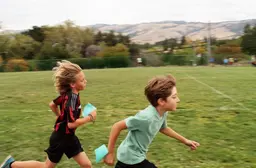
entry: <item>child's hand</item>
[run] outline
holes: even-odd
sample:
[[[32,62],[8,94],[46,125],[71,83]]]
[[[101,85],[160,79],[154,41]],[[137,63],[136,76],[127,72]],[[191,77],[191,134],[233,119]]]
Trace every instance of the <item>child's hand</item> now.
[[[114,164],[114,153],[109,153],[105,156],[104,161],[104,163],[110,166],[113,166]]]
[[[96,120],[96,116],[97,116],[96,110],[94,110],[94,111],[90,113],[93,117],[94,120]]]
[[[188,140],[186,140],[185,144],[191,148],[191,150],[196,150],[197,147],[201,145],[198,143],[199,142]]]

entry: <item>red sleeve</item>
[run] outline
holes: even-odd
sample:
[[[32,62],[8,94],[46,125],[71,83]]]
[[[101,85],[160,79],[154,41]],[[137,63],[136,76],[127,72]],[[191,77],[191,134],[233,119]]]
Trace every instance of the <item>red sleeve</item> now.
[[[57,98],[52,101],[57,105],[60,105],[62,103],[63,97],[64,96],[58,96]]]

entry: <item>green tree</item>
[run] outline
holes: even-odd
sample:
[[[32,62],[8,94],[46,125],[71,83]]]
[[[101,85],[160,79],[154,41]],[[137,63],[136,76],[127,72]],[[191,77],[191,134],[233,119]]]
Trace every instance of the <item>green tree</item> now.
[[[17,34],[13,36],[15,37],[9,41],[8,56],[8,58],[12,57],[19,58],[29,59],[33,59],[38,51],[39,51],[40,45],[40,43],[35,41],[34,39],[29,36],[21,34]]]
[[[115,46],[118,42],[118,40],[114,33],[115,32],[111,30],[108,34],[107,32],[104,42],[105,41],[107,46]]]
[[[250,24],[246,24],[244,28],[244,34],[250,33],[251,29],[251,28]]]
[[[137,56],[140,54],[140,50],[139,45],[138,45],[134,43],[133,43],[128,46],[129,48],[129,52],[132,57]]]
[[[45,32],[46,36],[44,43],[50,43],[53,47],[57,45],[62,48],[66,52],[64,53],[68,53],[68,58],[75,57],[87,56],[86,55],[86,48],[90,45],[94,43],[94,34],[92,30],[90,29],[82,29],[74,24],[74,23],[70,21],[67,21],[62,25],[57,26],[48,28]]]
[[[141,48],[146,49],[150,49],[148,48],[152,47],[152,45],[148,43],[146,43],[142,45]]]
[[[95,39],[93,30],[88,28],[87,29],[81,30],[81,40],[82,46],[81,44],[81,49],[80,53],[81,53],[83,57],[86,57],[87,49],[90,45],[94,44]]]
[[[171,47],[172,51],[177,45],[178,47],[177,39],[173,38],[172,38],[168,40],[168,45],[170,49]]]
[[[186,36],[183,35],[181,38],[180,45],[179,43],[179,48],[180,48],[184,45],[186,44]]]
[[[95,42],[94,40],[95,44],[99,44],[100,42],[104,41],[104,36],[102,32],[101,31],[97,32],[98,33],[94,36]]]
[[[123,44],[119,43],[117,45],[113,46],[102,46],[105,44],[101,44],[102,51],[98,52],[97,55],[98,56],[104,57],[113,56],[128,56],[130,55],[128,47]]]
[[[65,59],[70,58],[70,56],[68,52],[64,47],[63,45],[55,43],[53,46],[52,43],[48,42],[44,42],[39,54],[36,57],[36,58],[41,60],[42,59]]]
[[[22,34],[27,35],[28,35],[34,39],[34,40],[42,43],[44,41],[45,37],[44,28],[36,26],[33,26],[33,28],[26,31],[22,32]]]
[[[116,38],[118,39],[118,43],[121,43],[127,46],[129,45],[131,41],[129,36],[123,35],[120,33],[119,33]]]
[[[215,45],[218,44],[217,38],[215,37],[210,37],[210,39],[211,45]],[[204,37],[204,42],[207,43],[208,41],[207,37]]]
[[[0,34],[0,51],[1,63],[2,63],[4,59],[5,61],[7,54],[8,46],[10,38],[9,39],[8,35]],[[0,31],[2,28],[2,22],[0,22]]]
[[[172,50],[176,47],[178,46],[177,39],[173,38],[169,38],[171,39],[166,39],[163,41],[161,41],[154,44],[157,45],[162,45],[164,51],[168,50],[170,48]]]
[[[169,46],[168,43],[168,39],[165,39],[162,43],[163,49],[164,51],[168,50]]]
[[[3,60],[5,60],[7,57],[9,47],[10,43],[10,37],[7,35],[0,35],[0,55],[1,55]]]
[[[251,55],[255,55],[256,53],[256,26],[252,27],[251,27],[248,25],[246,25],[244,29],[244,35],[242,36],[241,47],[243,52]]]

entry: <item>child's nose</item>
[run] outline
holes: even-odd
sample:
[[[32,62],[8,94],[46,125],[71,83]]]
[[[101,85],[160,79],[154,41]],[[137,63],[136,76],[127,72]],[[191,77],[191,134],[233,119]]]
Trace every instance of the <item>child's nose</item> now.
[[[179,103],[180,101],[179,97],[177,97],[177,101],[175,102]]]

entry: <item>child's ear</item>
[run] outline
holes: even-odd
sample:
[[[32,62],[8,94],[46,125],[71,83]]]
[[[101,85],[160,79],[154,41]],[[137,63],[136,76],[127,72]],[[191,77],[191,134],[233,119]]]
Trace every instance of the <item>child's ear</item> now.
[[[75,83],[71,83],[70,86],[72,88],[76,87],[75,86]]]
[[[159,98],[157,101],[158,105],[163,106],[166,101],[162,98]]]

